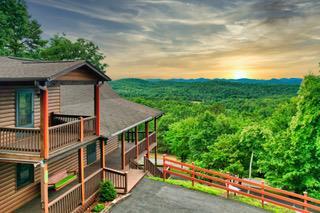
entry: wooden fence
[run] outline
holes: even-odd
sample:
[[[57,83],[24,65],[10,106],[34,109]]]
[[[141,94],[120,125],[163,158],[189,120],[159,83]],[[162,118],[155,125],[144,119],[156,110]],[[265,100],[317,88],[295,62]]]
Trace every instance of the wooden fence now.
[[[163,177],[165,181],[166,174],[168,174],[192,181],[193,186],[195,182],[206,185],[226,190],[227,197],[229,197],[230,192],[252,198],[260,200],[263,208],[266,202],[270,203],[289,209],[300,212],[320,212],[320,200],[309,197],[306,192],[303,195],[272,187],[265,185],[264,182],[260,183],[255,182],[233,176],[232,175],[219,172],[198,167],[193,164],[189,164],[170,159],[163,155]]]

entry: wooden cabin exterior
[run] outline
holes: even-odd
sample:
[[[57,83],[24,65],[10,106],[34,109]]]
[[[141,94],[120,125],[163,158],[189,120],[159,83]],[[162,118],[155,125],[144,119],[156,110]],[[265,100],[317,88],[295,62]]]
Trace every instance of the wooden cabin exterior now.
[[[69,212],[73,211],[82,212],[93,202],[97,194],[100,182],[105,179],[113,181],[118,189],[124,193],[128,192],[128,174],[124,171],[131,161],[149,153],[156,145],[156,132],[149,133],[149,120],[144,122],[145,126],[145,138],[139,141],[137,126],[129,128],[136,134],[134,145],[126,150],[126,130],[115,135],[106,137],[101,132],[101,119],[107,119],[101,117],[100,88],[103,83],[111,79],[85,61],[51,62],[31,61],[13,58],[0,57],[0,206],[0,212]],[[94,114],[61,114],[61,87],[65,85],[86,85],[92,87],[92,94]],[[77,175],[77,179],[58,192],[49,188],[50,181],[59,174],[71,172]],[[121,171],[106,167],[106,158],[115,150],[119,149],[118,136],[121,135],[121,155],[113,158],[121,158]],[[156,124],[156,117],[153,122]]]

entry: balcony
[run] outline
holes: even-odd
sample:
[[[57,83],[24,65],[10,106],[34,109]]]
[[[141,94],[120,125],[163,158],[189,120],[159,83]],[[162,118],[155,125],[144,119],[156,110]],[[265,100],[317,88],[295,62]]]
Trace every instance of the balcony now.
[[[95,117],[70,115],[58,114],[51,115],[49,131],[49,153],[51,154],[61,150],[69,146],[79,143],[82,137],[84,140],[82,141],[87,141],[95,137],[96,128]],[[41,133],[40,128],[31,128],[9,127],[0,127],[0,152],[5,153],[19,153],[23,154],[36,155],[40,156],[41,148]]]

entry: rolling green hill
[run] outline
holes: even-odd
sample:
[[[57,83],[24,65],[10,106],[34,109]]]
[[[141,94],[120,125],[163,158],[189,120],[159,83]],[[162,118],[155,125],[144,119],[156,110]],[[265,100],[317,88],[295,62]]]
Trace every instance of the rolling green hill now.
[[[283,96],[287,97],[291,97],[296,95],[299,88],[299,84],[274,84],[270,85],[269,83],[264,84],[260,82],[259,84],[249,83],[241,83],[224,80],[210,80],[202,82],[186,81],[182,82],[174,80],[156,80],[128,79],[123,79],[117,80],[111,82],[112,87],[121,95],[128,98],[142,97],[148,99],[174,100],[197,101],[217,101],[227,99],[243,98],[248,99],[270,97],[279,97]]]

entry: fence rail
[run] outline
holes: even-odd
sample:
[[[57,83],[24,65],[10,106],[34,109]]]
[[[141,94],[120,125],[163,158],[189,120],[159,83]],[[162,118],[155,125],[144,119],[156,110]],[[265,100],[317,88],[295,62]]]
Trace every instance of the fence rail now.
[[[81,205],[81,184],[77,184],[69,190],[58,197],[49,203],[48,208],[49,206],[49,212],[52,213],[67,213],[71,212],[77,208]]]
[[[122,193],[126,194],[128,190],[128,177],[127,172],[123,172],[109,168],[105,168],[103,169],[105,173],[106,179],[111,181],[116,189],[121,190],[122,190],[121,194]]]
[[[40,153],[40,129],[38,128],[33,128],[5,127],[0,127],[0,149],[3,150],[12,150],[25,152],[29,152]]]
[[[304,212],[320,211],[320,200],[309,197],[306,193],[303,195],[268,186],[263,183],[265,182],[259,183],[236,177],[229,174],[225,174],[219,172],[198,167],[193,164],[189,164],[170,159],[163,155],[163,165],[164,181],[167,173],[168,174],[192,181],[193,186],[195,182],[206,185],[226,190],[228,198],[230,192],[257,199],[261,201],[262,208],[266,202],[267,202],[290,209],[295,211]]]

